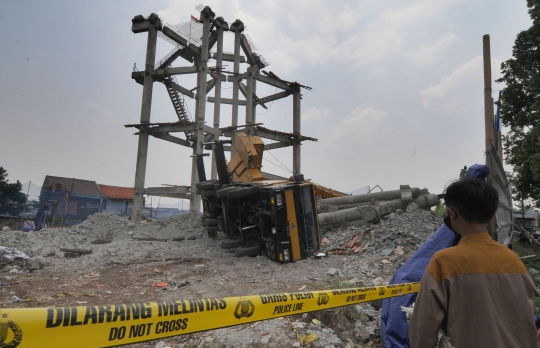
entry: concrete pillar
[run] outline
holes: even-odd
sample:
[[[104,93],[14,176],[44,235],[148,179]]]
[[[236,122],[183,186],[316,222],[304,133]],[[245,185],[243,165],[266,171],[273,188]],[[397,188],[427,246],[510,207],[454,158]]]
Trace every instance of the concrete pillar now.
[[[222,59],[223,49],[223,34],[224,30],[228,31],[229,30],[227,22],[221,17],[218,17],[214,22],[216,29],[217,38],[216,59],[216,65],[218,69],[217,73],[221,76],[219,69],[222,65],[223,61]],[[215,85],[214,89],[215,91],[214,114],[214,118],[213,127],[217,130],[220,126],[220,119],[221,97],[221,79],[219,78],[215,80]],[[217,179],[217,168],[214,154],[212,151],[211,175],[211,179]],[[216,140],[217,136],[212,139]]]
[[[214,20],[215,14],[207,5],[201,12],[201,19],[203,26],[203,32],[198,74],[197,111],[196,117],[197,127],[197,134],[195,146],[193,153],[195,155],[201,155],[203,152],[205,115],[206,107],[206,81],[208,70],[208,60],[209,32],[210,22]],[[194,156],[192,164],[192,189],[190,199],[190,211],[196,213],[200,212],[200,195],[196,195],[196,184],[198,181],[198,176],[196,163],[196,159]]]
[[[290,86],[293,90],[293,134],[300,136],[301,134],[301,99],[300,86],[296,85]],[[301,174],[301,145],[299,139],[293,146],[293,174]]]
[[[253,123],[253,89],[252,91],[253,85],[253,66],[251,66],[247,68],[247,72],[246,91],[246,119],[244,123],[249,124]]]
[[[231,126],[238,126],[238,111],[239,89],[239,84],[241,81],[239,78],[240,50],[241,48],[240,43],[241,39],[241,35],[244,30],[244,26],[243,22],[238,19],[233,23],[231,24],[230,31],[235,32],[234,49],[234,64],[233,73],[234,71],[233,90],[232,119]],[[232,139],[231,154],[231,160],[236,152],[234,145],[235,138],[233,134]]]
[[[256,65],[252,65],[253,78],[252,81],[252,91],[256,96],[257,90],[256,92],[257,83],[255,77],[259,74],[259,70],[258,70]],[[252,104],[252,123],[257,123],[257,117],[256,110],[257,102],[254,101]]]
[[[154,68],[155,62],[157,38],[157,26],[162,25],[154,14],[154,24],[150,25],[148,31],[147,47],[143,88],[140,123],[142,124],[150,122],[153,85],[152,73]],[[131,218],[134,223],[140,223],[142,216],[142,210],[146,168],[149,137],[148,133],[141,129],[139,135],[136,169],[134,187],[134,195],[132,215]]]

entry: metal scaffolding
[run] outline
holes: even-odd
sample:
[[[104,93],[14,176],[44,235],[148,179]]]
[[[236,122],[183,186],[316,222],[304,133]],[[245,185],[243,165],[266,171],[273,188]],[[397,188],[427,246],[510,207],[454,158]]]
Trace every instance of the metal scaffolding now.
[[[164,24],[155,13],[146,18],[141,15],[132,18],[132,33],[148,32],[145,71],[132,71],[132,78],[143,87],[140,123],[125,125],[139,130],[136,134],[139,138],[134,188],[135,194],[131,220],[137,223],[142,219],[143,194],[169,197],[190,199],[190,212],[200,212],[200,196],[196,194],[195,186],[198,180],[196,157],[203,155],[203,150],[213,150],[212,142],[222,137],[229,138],[233,141],[235,132],[242,131],[273,141],[265,144],[265,150],[293,146],[293,174],[301,173],[301,141],[315,139],[301,135],[301,88],[312,89],[299,83],[282,80],[273,73],[262,70],[270,64],[260,55],[251,38],[244,33],[245,27],[242,21],[237,20],[230,25],[221,17],[216,17],[210,7],[199,5],[200,17],[197,21],[182,22],[176,25]],[[192,148],[191,182],[189,186],[151,187],[145,188],[145,179],[149,136]],[[256,106],[267,108],[265,103],[293,95],[293,129],[291,133],[267,129],[256,121]],[[153,86],[154,81],[165,85],[179,121],[167,123],[150,123]],[[172,50],[156,64],[156,46],[158,36],[175,46]],[[175,75],[197,74],[197,86],[192,89],[185,88],[176,82]],[[278,93],[263,97],[257,97],[257,81],[283,90]],[[232,105],[232,124],[223,128],[220,124],[220,112],[223,105]],[[223,51],[223,34],[230,31],[234,36],[233,54]],[[214,104],[212,127],[205,124],[207,102]],[[232,83],[232,98],[222,98],[222,83]],[[195,111],[192,119],[183,97],[195,99]],[[173,68],[172,63],[180,57],[194,65]],[[240,127],[238,123],[239,106],[245,106],[245,124]],[[223,61],[233,62],[233,72],[223,69]],[[217,173],[213,152],[211,178],[216,179]],[[215,67],[208,67],[209,59],[215,59]],[[234,156],[234,146],[225,148]],[[243,62],[246,66],[245,71],[239,70]],[[215,96],[206,96],[213,89]],[[180,136],[170,135],[178,132]],[[215,45],[216,51],[210,52]],[[245,98],[240,100],[240,94]]]

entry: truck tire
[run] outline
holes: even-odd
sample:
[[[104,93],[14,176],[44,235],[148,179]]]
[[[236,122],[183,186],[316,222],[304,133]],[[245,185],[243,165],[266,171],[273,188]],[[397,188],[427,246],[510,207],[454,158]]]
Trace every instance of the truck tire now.
[[[213,190],[214,188],[214,183],[216,183],[217,182],[212,180],[208,181],[208,180],[206,181],[200,182],[196,184],[196,188],[200,188],[202,190]]]
[[[214,233],[218,231],[218,226],[216,225],[212,226],[208,226],[207,224],[206,228],[205,228],[208,233]]]
[[[218,198],[222,198],[227,196],[227,194],[240,188],[241,187],[234,186],[232,187],[228,187],[221,189],[216,192],[216,197]]]
[[[218,224],[218,219],[211,218],[207,218],[205,221],[205,225],[206,227],[211,226],[217,226]]]
[[[260,246],[250,246],[252,247],[241,248],[237,248],[235,251],[235,256],[237,257],[250,256],[255,256],[260,255],[262,251]]]
[[[201,223],[202,227],[205,227],[206,225],[205,221],[207,218],[207,216],[203,214],[201,217]]]
[[[236,239],[238,240],[227,240],[222,242],[222,248],[225,249],[232,249],[240,247],[243,243],[244,242],[240,239]]]
[[[203,197],[214,197],[215,195],[215,191],[213,190],[201,190],[200,195]]]

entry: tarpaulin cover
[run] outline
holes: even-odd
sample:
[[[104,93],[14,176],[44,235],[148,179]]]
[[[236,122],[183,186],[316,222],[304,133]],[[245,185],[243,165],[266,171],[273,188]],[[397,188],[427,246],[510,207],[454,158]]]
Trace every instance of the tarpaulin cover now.
[[[394,284],[406,282],[420,282],[421,279],[432,257],[436,252],[449,247],[457,245],[460,237],[443,224],[413,255],[406,263],[402,265],[394,275],[389,284]],[[385,348],[409,348],[408,324],[405,316],[405,312],[401,311],[401,306],[407,307],[414,303],[416,298],[416,293],[414,294],[384,300],[381,312],[381,334]],[[474,164],[469,167],[465,176],[483,179],[487,177],[489,170],[487,166],[479,164]]]
[[[474,164],[468,168],[466,175],[466,177],[472,177],[481,179],[485,179],[488,175],[489,173],[489,169],[487,166],[479,164]]]
[[[413,255],[406,263],[402,265],[394,275],[389,284],[394,284],[410,282],[419,282],[433,255],[438,251],[456,245],[460,237],[443,224]],[[407,307],[414,303],[416,298],[417,293],[384,300],[381,312],[381,334],[385,347],[390,348],[395,348],[410,347],[408,336],[408,324],[404,313],[401,309],[401,305]]]

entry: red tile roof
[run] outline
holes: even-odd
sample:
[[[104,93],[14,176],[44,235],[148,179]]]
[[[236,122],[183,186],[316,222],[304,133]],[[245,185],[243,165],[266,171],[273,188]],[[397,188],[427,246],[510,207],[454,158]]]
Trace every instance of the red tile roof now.
[[[134,188],[132,187],[123,187],[113,186],[98,184],[99,187],[104,196],[110,199],[117,199],[132,200],[134,197]]]

